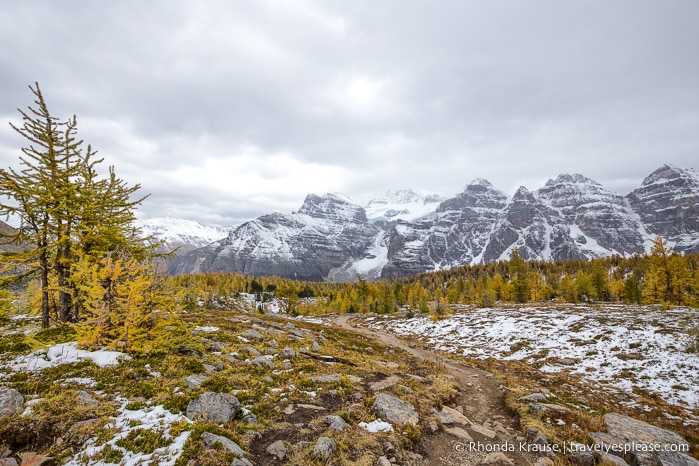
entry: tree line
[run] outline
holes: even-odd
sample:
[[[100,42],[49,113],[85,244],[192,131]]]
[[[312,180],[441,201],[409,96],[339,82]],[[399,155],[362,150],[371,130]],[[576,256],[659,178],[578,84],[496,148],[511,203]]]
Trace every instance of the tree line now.
[[[254,293],[261,304],[272,296],[281,298],[286,311],[294,313],[353,312],[391,313],[403,308],[411,311],[445,313],[450,305],[465,304],[487,307],[501,303],[564,302],[568,303],[601,302],[699,306],[699,254],[675,254],[663,238],[659,236],[654,239],[650,253],[628,257],[616,256],[586,260],[572,260],[553,262],[524,260],[517,249],[513,249],[509,260],[485,264],[471,265],[393,280],[368,281],[359,277],[352,283],[302,282],[276,277],[257,277],[221,272],[170,277],[173,288],[186,289],[190,297],[197,296],[203,305],[225,304],[232,301],[238,293]]]

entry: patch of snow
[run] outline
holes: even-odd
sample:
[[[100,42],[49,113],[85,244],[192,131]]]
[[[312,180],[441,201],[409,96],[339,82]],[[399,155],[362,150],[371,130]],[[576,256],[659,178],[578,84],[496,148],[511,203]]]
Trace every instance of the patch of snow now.
[[[195,326],[194,331],[202,332],[207,333],[211,333],[216,332],[220,330],[220,328],[215,326]]]
[[[101,367],[116,365],[122,360],[130,360],[130,356],[120,352],[114,351],[92,351],[78,350],[76,342],[69,342],[55,345],[48,348],[48,350],[41,350],[33,352],[28,355],[20,356],[9,362],[6,366],[15,372],[28,371],[40,371],[50,367],[54,367],[62,364],[75,363],[88,359],[93,361],[97,365]]]
[[[391,424],[380,419],[378,419],[369,423],[361,422],[357,425],[362,428],[372,433],[383,432],[392,432],[393,428]]]
[[[101,445],[96,445],[97,438],[89,439],[83,451],[79,453],[65,465],[74,466],[105,466],[109,464],[99,460],[94,459],[108,444],[114,450],[120,451],[123,455],[119,465],[134,466],[144,464],[156,464],[166,466],[173,466],[184,450],[184,445],[191,432],[186,430],[174,439],[170,434],[171,425],[181,421],[192,422],[184,416],[179,414],[173,414],[162,406],[147,407],[137,410],[125,409],[129,402],[126,398],[120,398],[121,406],[118,416],[114,418],[104,427],[115,429],[117,433],[112,439]],[[136,452],[117,446],[117,442],[128,437],[129,433],[138,430],[161,431],[165,439],[170,440],[169,444],[150,453]]]
[[[652,306],[624,306],[607,305],[598,309],[582,305],[565,307],[481,308],[455,314],[448,319],[436,322],[427,317],[420,316],[409,319],[377,318],[369,326],[401,335],[414,335],[433,348],[477,359],[490,358],[525,361],[545,373],[569,370],[571,374],[593,383],[597,389],[613,393],[621,391],[633,399],[633,388],[639,387],[659,395],[666,401],[682,408],[691,416],[691,410],[699,408],[699,392],[693,388],[699,386],[699,355],[684,352],[687,337],[681,322],[693,311],[681,308],[665,310]],[[561,360],[576,361],[571,365],[562,364]]]

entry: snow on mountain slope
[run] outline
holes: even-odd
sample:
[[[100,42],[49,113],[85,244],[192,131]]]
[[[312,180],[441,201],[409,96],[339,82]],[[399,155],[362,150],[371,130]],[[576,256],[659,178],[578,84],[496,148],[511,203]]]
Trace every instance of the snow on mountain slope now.
[[[365,208],[367,218],[371,221],[376,221],[380,220],[391,221],[399,220],[408,221],[414,221],[422,217],[435,211],[438,205],[445,199],[440,196],[435,194],[424,196],[420,195],[409,189],[393,191],[387,190],[384,196],[371,200]]]
[[[198,248],[226,237],[230,229],[226,227],[212,226],[206,226],[194,221],[180,219],[163,217],[165,218],[153,218],[137,219],[135,225],[144,237],[152,236],[167,243],[168,248],[179,247],[186,250]]]
[[[278,213],[266,215],[238,227],[222,240],[178,257],[170,269],[171,273],[224,270],[256,275],[276,275],[315,280],[352,280],[358,275],[367,278],[395,278],[430,271],[508,259],[514,247],[527,259],[548,260],[583,259],[613,255],[630,255],[647,251],[655,234],[660,234],[679,251],[699,252],[699,176],[696,171],[666,165],[653,172],[640,187],[627,196],[622,196],[579,174],[562,174],[534,192],[522,186],[511,199],[486,180],[477,179],[468,184],[460,194],[448,199],[431,196],[423,197],[410,190],[395,191],[370,202],[366,210],[340,194],[308,195],[298,212],[287,215]]]
[[[341,268],[349,270],[353,262],[370,257],[376,249],[377,236],[381,233],[381,229],[368,223],[364,209],[345,196],[334,194],[319,195],[311,194],[306,199],[298,212],[287,215],[278,213],[262,216],[231,231],[226,238],[199,250],[192,251],[173,260],[169,268],[171,273],[188,273],[196,271],[227,271],[258,275],[277,275],[310,280],[324,280],[334,269],[338,273]]]
[[[686,169],[670,165],[664,165],[643,180],[642,185],[627,196],[631,207],[639,216],[641,220],[651,234],[663,236],[675,249],[686,253],[693,252],[699,252],[699,172],[694,169]]]

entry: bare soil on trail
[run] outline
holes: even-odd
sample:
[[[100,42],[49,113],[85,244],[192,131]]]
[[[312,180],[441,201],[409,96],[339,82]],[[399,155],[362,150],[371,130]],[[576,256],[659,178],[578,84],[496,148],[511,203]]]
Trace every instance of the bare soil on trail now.
[[[428,363],[440,365],[458,381],[460,390],[454,405],[463,407],[463,414],[471,421],[471,425],[463,426],[479,449],[468,441],[441,430],[434,434],[423,431],[420,452],[424,458],[423,465],[430,466],[460,466],[481,464],[490,451],[502,451],[516,465],[533,465],[538,457],[526,451],[521,451],[520,445],[525,444],[517,416],[506,408],[501,385],[491,374],[444,357],[436,352],[419,348],[409,344],[392,335],[357,326],[353,323],[351,315],[340,315],[335,320],[336,325],[342,329],[352,331],[377,340],[384,344],[404,351],[415,357]],[[479,432],[485,424],[491,425],[497,422],[504,427],[495,438],[489,438]]]

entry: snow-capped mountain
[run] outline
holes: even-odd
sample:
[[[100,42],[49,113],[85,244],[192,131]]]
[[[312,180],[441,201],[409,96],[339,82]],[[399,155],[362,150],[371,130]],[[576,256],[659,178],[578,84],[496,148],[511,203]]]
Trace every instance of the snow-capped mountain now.
[[[436,194],[430,194],[426,196],[422,196],[409,189],[393,191],[387,190],[385,195],[370,201],[365,208],[366,215],[369,221],[393,221],[397,220],[410,221],[414,221],[430,213],[434,212],[439,203],[446,199]]]
[[[290,215],[273,213],[243,224],[230,232],[226,238],[178,257],[173,261],[169,269],[173,273],[184,273],[202,271],[223,271],[240,272],[253,275],[276,275],[311,280],[328,279],[345,280],[353,278],[350,264],[358,264],[376,252],[377,237],[382,234],[382,230],[368,222],[364,209],[345,196],[337,194],[328,194],[321,196],[310,194],[299,211]],[[370,270],[359,267],[369,275]]]
[[[630,204],[650,233],[668,238],[675,244],[675,250],[685,252],[697,252],[699,241],[699,171],[692,169],[685,169],[668,165],[664,165],[644,179],[641,186],[627,196]]]
[[[203,225],[197,222],[182,219],[164,217],[160,218],[153,218],[137,219],[134,226],[139,229],[141,235],[145,237],[153,237],[166,243],[165,248],[170,249],[179,248],[180,253],[194,249],[200,248],[219,240],[227,236],[230,228],[224,227]]]
[[[274,213],[246,223],[231,231],[225,239],[179,256],[171,263],[170,272],[229,271],[260,275],[277,275],[315,280],[351,280],[357,275],[367,278],[393,278],[468,264],[483,263],[507,259],[515,246],[526,259],[557,260],[633,254],[648,251],[653,237],[660,233],[677,252],[699,252],[699,174],[694,170],[665,165],[648,176],[639,188],[624,197],[579,174],[562,174],[534,192],[522,186],[511,199],[486,180],[477,179],[468,184],[460,194],[444,200],[435,195],[424,197],[410,190],[390,192],[363,208],[344,196],[336,194],[309,195],[299,211],[290,215]]]

